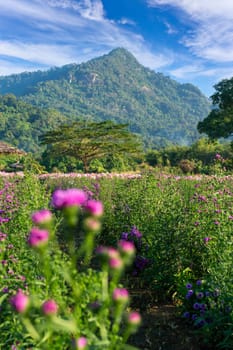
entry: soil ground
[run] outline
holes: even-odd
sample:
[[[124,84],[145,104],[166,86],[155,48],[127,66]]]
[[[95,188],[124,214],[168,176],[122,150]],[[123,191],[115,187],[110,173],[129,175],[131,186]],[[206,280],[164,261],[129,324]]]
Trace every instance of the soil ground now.
[[[137,292],[133,299],[131,305],[135,307],[139,311],[142,316],[142,324],[137,333],[130,338],[128,343],[142,350],[207,350],[208,347],[204,347],[200,345],[198,338],[190,328],[180,316],[177,310],[177,307],[170,303],[157,303],[150,298],[148,298],[148,293],[143,293],[139,296]]]

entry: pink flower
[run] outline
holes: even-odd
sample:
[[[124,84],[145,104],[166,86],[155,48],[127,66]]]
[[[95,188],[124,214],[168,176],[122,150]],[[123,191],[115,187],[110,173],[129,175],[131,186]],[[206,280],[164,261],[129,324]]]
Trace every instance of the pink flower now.
[[[117,302],[125,303],[128,302],[129,298],[129,294],[127,290],[128,289],[122,288],[115,288],[113,292],[113,300]]]
[[[85,208],[90,214],[94,216],[98,216],[98,217],[103,215],[103,206],[102,202],[94,200],[88,200],[86,204],[85,203]]]
[[[141,317],[139,313],[135,311],[133,312],[131,312],[128,316],[128,323],[131,325],[135,326],[140,325],[141,321]]]
[[[22,313],[23,313],[27,310],[29,303],[29,297],[26,295],[19,289],[16,295],[11,298],[10,302],[11,304],[17,312]]]
[[[87,196],[85,192],[81,190],[74,188],[72,189],[63,190],[59,189],[54,192],[52,196],[52,204],[55,208],[60,209],[71,206],[80,206],[84,204],[87,198]]]
[[[119,248],[121,252],[126,253],[128,255],[133,255],[135,252],[135,247],[133,243],[129,241],[122,240],[121,239],[118,243]]]
[[[32,214],[32,221],[36,224],[41,224],[49,222],[52,220],[52,214],[49,210],[45,209],[43,209],[41,210],[36,212]]]
[[[112,257],[111,259],[110,257],[109,264],[110,268],[114,270],[121,270],[123,267],[123,262],[121,258],[117,257]]]
[[[58,306],[56,302],[52,299],[45,301],[42,306],[42,310],[45,315],[54,315],[56,314],[58,310]]]
[[[82,337],[78,338],[78,339],[74,341],[75,349],[79,350],[83,350],[86,349],[87,344],[87,340],[86,337]]]
[[[39,247],[43,246],[47,244],[49,238],[49,234],[47,230],[43,230],[36,227],[35,227],[31,229],[28,240],[29,245],[33,247]]]
[[[90,231],[94,233],[100,231],[101,227],[101,224],[99,220],[93,217],[89,217],[84,220],[83,225],[85,229],[85,230]]]

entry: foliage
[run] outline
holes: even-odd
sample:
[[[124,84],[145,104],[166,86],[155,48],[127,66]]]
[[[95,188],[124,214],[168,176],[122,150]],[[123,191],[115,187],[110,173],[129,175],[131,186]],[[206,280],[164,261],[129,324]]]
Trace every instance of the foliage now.
[[[129,124],[129,131],[142,135],[145,147],[163,147],[172,143],[181,144],[190,144],[199,137],[196,127],[197,123],[209,113],[209,103],[206,97],[194,86],[190,84],[181,84],[159,73],[153,71],[140,65],[130,53],[123,49],[116,49],[108,54],[79,65],[75,64],[66,65],[60,68],[53,68],[47,71],[30,72],[12,75],[8,77],[0,77],[0,94],[12,93],[21,98],[25,101],[41,108],[50,108],[58,110],[71,122],[78,120],[78,115],[83,120],[97,122],[107,120],[111,120],[119,124]],[[46,118],[41,116],[36,123],[45,122]],[[11,139],[4,135],[5,139],[14,144]],[[25,144],[23,149],[28,150],[29,146]],[[57,117],[53,116],[53,124]]]
[[[136,349],[126,345],[128,337],[135,332],[140,322],[140,315],[136,312],[129,312],[129,298],[128,291],[119,284],[124,265],[128,265],[133,258],[134,250],[133,244],[124,251],[124,245],[119,246],[119,250],[113,248],[103,247],[99,250],[99,255],[102,259],[102,263],[98,264],[95,270],[89,266],[94,246],[95,237],[100,230],[102,210],[102,206],[100,202],[88,200],[84,191],[75,189],[57,191],[53,194],[52,201],[55,213],[44,209],[33,213],[32,218],[33,224],[28,237],[21,236],[21,247],[17,251],[16,242],[10,230],[8,235],[1,233],[0,237],[1,247],[1,280],[1,338],[0,343],[2,347],[44,349],[60,349],[71,348],[73,343],[73,349]],[[58,231],[65,239],[61,246],[57,235]],[[27,229],[25,222],[21,222],[21,228]],[[20,275],[24,269],[24,276]],[[28,219],[27,224],[31,225]]]
[[[233,303],[232,296],[232,270],[233,266],[232,253],[232,227],[233,219],[232,204],[233,183],[232,176],[176,176],[150,173],[138,177],[130,175],[118,177],[111,174],[98,175],[74,174],[49,178],[49,173],[42,176],[40,182],[36,176],[4,181],[1,193],[1,228],[2,234],[0,244],[4,246],[1,269],[8,278],[1,278],[0,296],[4,311],[1,315],[1,341],[10,348],[15,339],[21,339],[24,331],[18,320],[12,321],[12,313],[8,301],[10,295],[19,288],[25,290],[27,285],[30,291],[34,284],[34,294],[41,293],[39,307],[45,299],[45,292],[42,265],[27,246],[27,238],[31,225],[28,214],[33,210],[46,207],[51,193],[54,189],[76,187],[84,190],[90,200],[103,201],[105,210],[102,220],[102,229],[100,234],[95,236],[95,243],[116,248],[120,233],[127,242],[133,242],[137,248],[137,256],[144,257],[133,264],[137,271],[129,269],[123,280],[126,285],[135,292],[149,291],[155,300],[168,302],[172,300],[182,307],[182,311],[188,311],[194,314],[193,304],[197,301],[197,292],[220,292],[218,298],[203,299],[208,305],[208,315],[212,317],[213,322],[206,324],[202,327],[194,326],[202,335],[202,339],[215,348],[232,349],[232,329],[233,325],[232,312]],[[63,254],[56,259],[55,244],[52,257],[62,272],[63,263],[68,266],[69,256],[69,232],[62,215],[56,211],[57,228],[59,235],[59,242]],[[61,300],[62,309],[71,298],[66,299],[67,292],[60,273],[54,300]],[[86,274],[85,290],[91,290],[91,284],[95,285],[96,294],[101,289],[100,284],[101,268],[92,275]],[[191,301],[186,298],[187,290],[185,286],[188,282],[195,285],[195,294]],[[38,320],[44,320],[36,305],[33,311]],[[84,238],[83,232],[76,238],[77,248]],[[96,270],[98,260],[93,258],[92,265]],[[77,266],[85,271],[85,264],[81,263]],[[197,280],[206,281],[201,285],[196,285]],[[89,312],[86,301],[84,301],[85,312]],[[149,262],[146,269],[141,268],[145,262]],[[217,154],[217,162],[221,161],[221,155]],[[194,325],[189,317],[190,326]],[[80,224],[85,217],[80,217]],[[229,313],[225,313],[227,307]]]
[[[42,109],[31,105],[23,101],[18,99],[13,94],[8,94],[4,96],[0,96],[0,114],[1,118],[0,131],[0,140],[6,141],[22,150],[35,153],[40,153],[41,149],[38,138],[43,133],[57,126],[66,119],[58,112],[54,110]]]
[[[222,137],[226,138],[232,135],[233,131],[233,78],[229,79],[224,79],[214,86],[216,91],[211,97],[212,101],[214,107],[207,117],[202,121],[198,123],[198,131],[202,133],[206,133],[209,137],[213,139],[217,139]]]
[[[110,121],[107,121],[98,123],[90,122],[89,123],[83,122],[77,122],[70,125],[62,125],[58,130],[50,131],[41,137],[41,143],[48,146],[46,153],[46,157],[50,158],[54,158],[62,156],[70,156],[82,161],[84,169],[87,173],[91,161],[108,156],[127,155],[129,156],[136,155],[141,151],[141,146],[137,137],[126,130],[126,125],[116,124]]]
[[[221,143],[215,140],[210,140],[206,138],[201,138],[196,142],[188,147],[189,146],[172,146],[159,150],[151,150],[146,153],[145,157],[147,162],[152,166],[156,166],[162,168],[169,166],[171,172],[173,167],[179,174],[178,167],[185,173],[185,169],[182,169],[181,165],[186,162],[188,164],[192,164],[191,169],[187,170],[189,172],[211,174],[218,174],[226,172],[231,172],[232,168],[232,159],[233,155],[230,143]],[[216,159],[216,155],[221,155],[220,159]]]

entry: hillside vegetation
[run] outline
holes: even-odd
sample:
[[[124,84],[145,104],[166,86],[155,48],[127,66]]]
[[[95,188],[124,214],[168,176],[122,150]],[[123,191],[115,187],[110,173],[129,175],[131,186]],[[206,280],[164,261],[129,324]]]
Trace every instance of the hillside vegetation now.
[[[11,111],[5,109],[7,128],[2,125],[1,138],[27,150],[32,150],[36,147],[31,144],[30,137],[33,143],[37,143],[36,129],[41,132],[50,127],[65,120],[71,122],[78,120],[98,121],[111,120],[118,123],[129,123],[129,130],[142,136],[146,147],[154,147],[158,148],[173,143],[183,145],[193,143],[199,136],[197,129],[197,123],[208,115],[210,108],[210,104],[207,98],[192,84],[181,84],[160,73],[156,73],[138,63],[132,54],[122,48],[114,50],[108,54],[81,64],[71,64],[58,68],[52,68],[47,71],[27,72],[4,77],[0,77],[0,95],[12,93],[26,102],[40,108],[44,108],[42,113],[37,108],[37,118],[30,118],[22,114],[17,117],[17,125],[24,120],[27,126],[26,131],[26,139],[22,142],[22,136],[16,134],[11,130],[13,126],[10,119],[16,113],[13,105]],[[49,108],[58,110],[64,117],[57,113],[44,111]],[[22,102],[18,102],[21,107],[26,105]],[[11,131],[13,135],[8,135]]]

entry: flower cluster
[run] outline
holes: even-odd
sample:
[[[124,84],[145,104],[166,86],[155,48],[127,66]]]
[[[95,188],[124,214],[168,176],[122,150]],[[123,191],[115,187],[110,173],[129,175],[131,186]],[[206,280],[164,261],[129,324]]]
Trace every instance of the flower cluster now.
[[[27,333],[36,345],[50,337],[50,345],[55,331],[57,335],[57,327],[69,335],[65,337],[72,345],[74,349],[82,350],[92,348],[95,342],[106,342],[114,346],[120,342],[125,344],[129,336],[136,331],[141,321],[141,316],[137,311],[128,312],[129,292],[119,284],[121,275],[125,267],[132,263],[135,255],[135,246],[133,242],[125,240],[119,240],[117,249],[110,247],[98,247],[97,252],[102,259],[102,271],[94,271],[88,266],[93,250],[96,230],[100,229],[100,219],[103,214],[103,207],[102,202],[89,198],[83,190],[76,189],[60,190],[53,192],[51,203],[54,209],[60,211],[66,223],[65,228],[71,231],[67,248],[69,253],[64,263],[58,262],[58,268],[64,267],[64,274],[59,271],[55,277],[56,269],[55,265],[57,262],[55,249],[59,249],[57,238],[55,234],[55,215],[49,210],[43,209],[33,213],[31,217],[33,224],[27,240],[29,246],[33,248],[42,268],[42,283],[44,290],[40,296],[18,288],[8,300],[14,310],[19,314]],[[56,288],[57,278],[62,279],[64,275],[62,283],[64,290],[68,286],[65,295],[69,302],[62,301]],[[97,331],[95,338],[87,327],[90,317],[90,312],[96,312],[92,322],[96,322],[96,328],[100,328],[101,332]],[[76,245],[74,234],[78,229],[85,235],[80,246]],[[89,279],[91,272],[93,277],[89,283],[96,284],[99,288],[88,291],[85,284]],[[98,297],[94,307],[87,308],[93,295]],[[141,234],[134,228],[131,234],[139,238]],[[125,328],[122,335],[120,335],[122,330],[121,323],[125,317]],[[7,238],[4,234],[0,233],[1,242]],[[79,274],[80,262],[85,269]],[[71,344],[66,343],[66,349]],[[80,314],[84,320],[82,324]],[[42,323],[37,320],[43,318]],[[100,280],[97,283],[97,275]]]
[[[214,319],[214,314],[221,309],[221,312],[228,312],[228,307],[225,307],[223,311],[222,304],[220,300],[220,293],[219,289],[213,289],[203,280],[198,280],[194,283],[188,282],[185,287],[185,292],[183,304],[184,308],[183,317],[193,324],[194,326],[199,328],[212,323]]]
[[[130,231],[131,232],[123,232],[121,235],[121,240],[127,242],[132,242],[135,247],[136,251],[136,255],[133,266],[133,276],[137,276],[142,272],[150,265],[150,261],[146,258],[139,254],[142,252],[143,248],[143,243],[142,239],[143,239],[142,233],[138,230],[136,226],[133,226]]]

